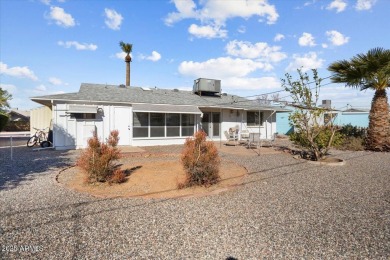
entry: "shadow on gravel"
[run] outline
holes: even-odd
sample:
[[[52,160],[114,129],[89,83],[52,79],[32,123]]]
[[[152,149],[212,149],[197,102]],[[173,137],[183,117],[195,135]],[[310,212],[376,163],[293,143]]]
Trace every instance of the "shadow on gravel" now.
[[[52,169],[67,167],[74,164],[77,152],[73,151],[63,151],[49,150],[35,151],[31,148],[25,147],[13,147],[13,160],[11,160],[11,154],[10,149],[4,148],[0,149],[0,190],[7,190],[15,188],[23,181],[34,179],[34,176]]]

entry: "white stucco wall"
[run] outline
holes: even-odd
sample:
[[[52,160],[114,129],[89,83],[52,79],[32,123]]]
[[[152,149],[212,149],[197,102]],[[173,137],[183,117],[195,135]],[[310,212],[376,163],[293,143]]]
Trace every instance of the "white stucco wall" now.
[[[98,135],[101,140],[107,140],[109,133],[113,130],[119,130],[120,145],[146,146],[180,144],[184,144],[186,137],[144,138],[132,138],[132,124],[133,116],[131,104],[104,104],[84,103],[80,102],[79,105],[95,105],[103,111],[97,113],[96,119],[79,119],[71,118],[68,112],[69,104],[63,103],[54,103],[52,112],[53,122],[53,142],[56,149],[74,149],[85,148],[87,143],[87,139],[92,136],[92,131],[96,130]],[[242,110],[220,109],[202,109],[202,112],[210,112],[221,113],[220,137],[209,138],[209,140],[220,141],[227,141],[225,133],[231,128],[237,127],[241,130],[246,130],[255,133],[260,131],[262,139],[271,139],[276,130],[276,114],[271,111],[264,111],[263,125],[259,127],[247,127],[246,120],[246,111]],[[200,129],[200,125],[201,119],[200,115],[196,115],[196,129]]]

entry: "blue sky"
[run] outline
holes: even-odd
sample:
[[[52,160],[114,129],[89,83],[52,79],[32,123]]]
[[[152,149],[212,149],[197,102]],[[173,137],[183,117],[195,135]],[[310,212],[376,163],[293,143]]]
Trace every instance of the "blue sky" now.
[[[133,44],[131,71],[131,85],[164,88],[192,89],[194,79],[202,77],[222,80],[222,91],[246,97],[282,90],[280,80],[288,72],[296,79],[296,69],[302,67],[304,71],[317,67],[320,77],[325,78],[331,75],[326,68],[334,61],[350,58],[359,53],[364,53],[375,47],[389,48],[390,43],[388,15],[390,8],[390,1],[386,0],[182,0],[123,0],[119,1],[111,0],[0,0],[0,86],[13,94],[12,108],[29,109],[39,106],[28,97],[59,93],[77,92],[81,83],[125,84],[125,62],[119,46],[121,40]],[[373,94],[371,90],[363,91],[347,88],[340,84],[328,84],[330,79],[324,79],[320,99],[331,99],[333,107],[342,108],[348,104],[354,107],[369,107]],[[280,92],[279,97],[289,100],[286,93]]]

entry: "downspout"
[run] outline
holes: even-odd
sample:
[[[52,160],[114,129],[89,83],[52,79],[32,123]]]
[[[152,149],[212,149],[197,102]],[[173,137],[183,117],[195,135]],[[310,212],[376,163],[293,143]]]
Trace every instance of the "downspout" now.
[[[55,118],[55,123],[57,126],[57,112],[54,112],[53,105],[53,100],[51,100],[52,115],[52,119],[51,121],[53,125],[52,126],[53,130],[52,128],[52,135],[53,141],[52,145],[55,150],[55,142],[54,129],[53,114],[54,113],[55,113],[54,120]],[[50,128],[49,126],[49,130],[50,132]]]
[[[220,106],[220,119],[219,128],[220,144],[220,149],[222,146],[222,122],[223,120],[222,121],[223,116],[222,113],[222,109]]]

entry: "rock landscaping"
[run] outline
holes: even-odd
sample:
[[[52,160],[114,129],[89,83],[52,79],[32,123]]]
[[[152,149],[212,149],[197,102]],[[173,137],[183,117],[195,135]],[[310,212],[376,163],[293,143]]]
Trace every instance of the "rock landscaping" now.
[[[293,158],[291,154],[276,151],[270,147],[270,154],[263,147],[260,153],[250,149],[236,152],[243,147],[226,147],[218,145],[222,162],[230,162],[245,167],[248,175],[235,188],[200,196],[172,198],[110,197],[98,197],[66,187],[56,181],[56,177],[61,170],[74,165],[80,151],[57,151],[53,150],[36,152],[24,147],[16,148],[13,155],[15,160],[10,160],[8,151],[0,149],[0,259],[148,259],[152,258],[171,259],[252,259],[274,258],[293,259],[297,258],[320,259],[389,259],[390,252],[390,154],[361,151],[331,151],[332,155],[347,162],[343,167],[310,164]],[[183,146],[164,147],[143,147],[142,156],[126,154],[134,162],[133,167],[151,161],[168,162],[176,159]]]

